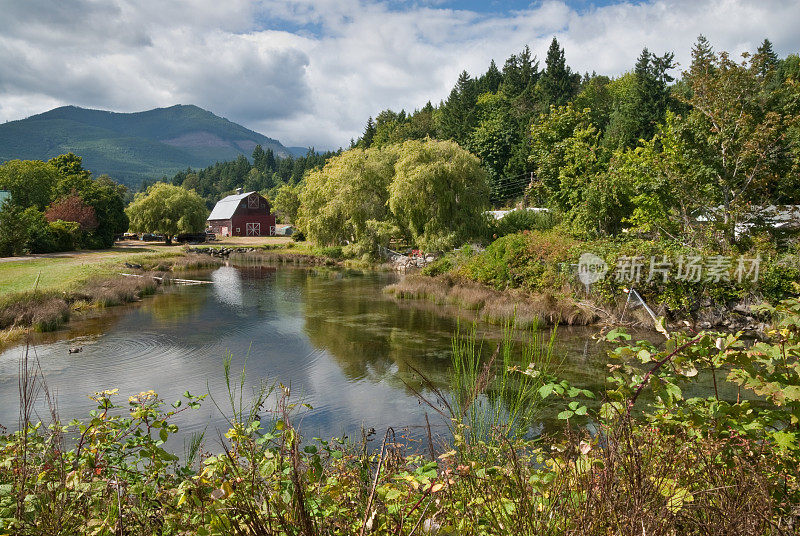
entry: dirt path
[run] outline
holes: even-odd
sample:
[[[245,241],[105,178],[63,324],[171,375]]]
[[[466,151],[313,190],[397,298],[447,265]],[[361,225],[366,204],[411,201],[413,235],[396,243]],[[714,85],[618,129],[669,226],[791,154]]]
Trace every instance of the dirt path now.
[[[0,257],[0,263],[16,262],[21,261],[32,261],[51,258],[84,259],[88,259],[102,257],[112,255],[118,255],[119,253],[140,252],[153,252],[157,250],[149,246],[141,246],[120,244],[110,249],[102,250],[87,250],[39,254],[33,254],[25,256],[7,257]]]

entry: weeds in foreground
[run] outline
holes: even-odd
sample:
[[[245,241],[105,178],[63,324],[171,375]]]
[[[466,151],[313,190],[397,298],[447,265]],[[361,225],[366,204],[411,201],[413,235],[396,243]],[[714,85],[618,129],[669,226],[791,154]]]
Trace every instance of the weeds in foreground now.
[[[54,410],[50,426],[32,422],[25,405],[46,389],[34,363],[25,363],[20,386],[23,404],[19,431],[0,434],[0,534],[77,534],[324,535],[328,534],[593,535],[795,535],[800,529],[800,484],[798,478],[800,419],[800,300],[791,300],[765,311],[776,319],[770,340],[747,345],[738,336],[713,333],[676,334],[661,348],[644,341],[632,342],[624,332],[614,331],[604,337],[616,343],[604,405],[595,413],[579,402],[587,394],[555,379],[530,383],[525,391],[534,401],[559,397],[565,429],[559,436],[532,440],[508,432],[514,402],[507,403],[499,423],[494,412],[476,411],[477,427],[469,417],[452,423],[453,441],[442,449],[423,454],[410,451],[386,431],[379,449],[337,441],[307,440],[295,425],[295,404],[287,387],[276,390],[277,402],[268,411],[263,387],[245,398],[243,375],[234,383],[227,360],[230,427],[213,455],[195,437],[183,461],[163,448],[177,429],[172,421],[183,406],[196,407],[201,399],[188,393],[169,407],[154,392],[142,392],[119,404],[114,389],[93,394],[97,407],[87,420],[60,423]],[[517,376],[498,349],[494,371],[474,359],[476,352],[461,348],[463,383],[451,396],[464,397],[451,403],[454,415],[465,415],[503,382],[503,366],[511,379]],[[718,396],[684,398],[684,392],[704,374],[742,388],[734,401]]]

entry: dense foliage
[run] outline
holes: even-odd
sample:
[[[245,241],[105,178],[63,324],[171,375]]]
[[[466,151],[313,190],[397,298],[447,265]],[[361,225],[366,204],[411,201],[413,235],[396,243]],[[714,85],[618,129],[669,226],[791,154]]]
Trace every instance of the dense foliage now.
[[[128,190],[104,174],[95,179],[83,167],[81,158],[71,153],[53,158],[49,162],[12,160],[0,165],[0,189],[8,190],[12,196],[0,208],[0,255],[18,255],[26,252],[41,253],[81,248],[106,248],[113,245],[115,235],[125,232],[128,227],[128,220],[124,210],[124,199]]]
[[[206,168],[197,171],[190,169],[176,173],[170,181],[174,185],[196,191],[205,201],[209,209],[221,198],[234,192],[238,188],[242,188],[246,191],[258,191],[267,198],[274,199],[283,185],[298,186],[307,172],[322,166],[335,152],[318,153],[312,149],[304,156],[297,157],[276,155],[272,148],[263,149],[261,145],[257,145],[252,154],[252,163],[243,154],[231,161],[219,162]],[[139,189],[143,191],[151,184],[146,180]]]
[[[631,71],[614,80],[597,74],[578,76],[567,67],[563,50],[554,38],[543,71],[528,49],[507,59],[501,72],[492,61],[488,71],[475,79],[462,72],[449,97],[437,106],[427,105],[411,114],[388,110],[369,120],[363,137],[352,145],[365,149],[427,136],[454,140],[479,157],[490,179],[492,200],[496,205],[516,201],[548,207],[562,214],[566,230],[577,235],[616,234],[625,229],[666,236],[678,234],[697,241],[698,216],[718,231],[729,245],[738,242],[737,224],[750,227],[758,219],[758,208],[771,204],[800,204],[797,187],[800,174],[800,59],[796,54],[780,60],[767,39],[754,54],[745,54],[739,63],[725,52],[715,53],[702,35],[692,51],[692,63],[676,83],[671,74],[675,68],[672,52],[656,55],[645,48]]]
[[[633,286],[640,297],[661,316],[671,320],[693,319],[697,321],[712,319],[723,310],[728,312],[739,305],[764,300],[775,303],[796,293],[793,283],[800,281],[797,253],[776,254],[759,258],[756,275],[754,260],[746,257],[717,255],[712,249],[700,250],[671,239],[605,238],[578,240],[556,229],[526,231],[501,236],[482,251],[461,251],[446,255],[426,271],[432,275],[445,273],[457,282],[467,283],[476,282],[498,290],[520,289],[531,295],[554,292],[557,296],[588,300],[607,311],[610,319],[628,299],[627,290]],[[581,255],[588,252],[597,255],[607,263],[605,275],[587,289],[576,276]],[[708,277],[708,271],[689,278],[679,270],[688,270],[692,259],[700,263],[695,268],[702,269],[702,260],[717,262],[727,270],[717,278]],[[665,262],[667,277],[660,272],[650,274],[652,259],[656,268],[659,262]],[[639,276],[635,279],[633,259],[639,262]],[[743,318],[740,312],[733,317]]]

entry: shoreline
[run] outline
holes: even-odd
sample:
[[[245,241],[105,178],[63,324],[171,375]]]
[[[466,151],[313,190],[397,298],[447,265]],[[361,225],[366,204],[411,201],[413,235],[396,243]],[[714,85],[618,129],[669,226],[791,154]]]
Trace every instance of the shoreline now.
[[[165,286],[170,286],[174,274],[184,271],[216,266],[222,262],[175,250],[166,257],[156,254],[150,256],[132,255],[126,261],[124,257],[109,266],[110,273],[92,275],[67,289],[54,287],[13,292],[0,299],[0,348],[16,343],[31,332],[52,332],[64,327],[72,320],[98,310],[142,301],[144,297],[151,296]],[[123,275],[123,271],[133,273],[136,277]]]
[[[481,320],[491,324],[500,324],[514,320],[517,328],[554,325],[612,327],[626,327],[659,331],[653,319],[643,307],[627,305],[624,300],[619,300],[611,305],[598,303],[590,297],[581,299],[554,292],[545,292],[530,293],[520,289],[497,290],[476,282],[453,277],[447,274],[431,276],[415,272],[404,276],[399,282],[387,287],[383,290],[399,300],[411,301],[422,300],[439,304],[450,305],[472,311]],[[766,324],[745,305],[738,303],[725,307],[710,305],[694,316],[667,317],[667,328],[672,330],[689,328],[699,330],[715,328],[730,332],[743,331],[752,335],[763,334]],[[656,307],[656,316],[665,316],[662,308]]]
[[[14,292],[0,299],[0,347],[8,346],[24,338],[29,331],[47,332],[60,329],[74,317],[78,318],[87,311],[136,302],[168,285],[176,272],[212,267],[228,262],[240,265],[293,265],[299,267],[314,267],[351,268],[394,271],[391,264],[358,262],[320,254],[313,246],[295,249],[292,245],[276,244],[261,246],[188,246],[165,254],[152,251],[148,254],[137,253],[118,259],[105,276],[92,276],[68,290],[52,288],[34,291]],[[513,319],[517,328],[526,329],[555,325],[640,328],[655,330],[655,323],[642,307],[629,307],[619,300],[611,305],[598,303],[589,296],[582,298],[551,290],[531,293],[521,289],[497,290],[480,283],[449,274],[425,275],[418,270],[410,270],[397,282],[384,288],[384,292],[412,305],[415,300],[453,307],[473,314],[476,319],[494,325],[505,324]],[[744,305],[738,303],[731,307],[709,306],[693,317],[669,318],[670,328],[722,329],[733,332],[740,330],[757,335],[763,331],[763,322]],[[120,275],[122,271],[133,272],[140,278]],[[664,313],[656,307],[656,314]]]
[[[304,251],[293,251],[282,244],[261,246],[224,246],[188,247],[162,252],[154,250],[140,251],[123,254],[108,266],[103,275],[91,275],[68,288],[53,287],[34,290],[14,291],[0,298],[0,349],[23,340],[29,332],[52,332],[64,327],[73,319],[77,319],[89,312],[115,306],[135,303],[169,285],[177,272],[216,267],[226,262],[243,265],[254,264],[281,264],[305,267],[322,266],[346,268],[363,268],[377,267],[352,264],[348,261]],[[65,254],[57,257],[39,256],[32,258],[8,258],[9,264],[17,261],[30,262],[70,258]],[[109,251],[72,252],[71,255],[92,255]],[[44,269],[56,270],[57,266],[47,264]],[[138,277],[125,276],[121,272],[127,272]]]

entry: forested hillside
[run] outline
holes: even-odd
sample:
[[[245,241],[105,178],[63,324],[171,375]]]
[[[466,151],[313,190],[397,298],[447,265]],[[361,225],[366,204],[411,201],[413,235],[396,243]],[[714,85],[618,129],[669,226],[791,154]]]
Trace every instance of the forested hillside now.
[[[204,198],[209,208],[213,207],[214,203],[237,188],[242,188],[248,191],[259,191],[274,200],[282,189],[286,193],[294,190],[303,179],[306,172],[320,167],[332,156],[339,152],[318,153],[311,148],[303,157],[279,156],[270,148],[264,149],[261,145],[257,145],[252,152],[252,163],[242,154],[232,161],[219,162],[200,170],[187,169],[174,174],[170,183],[195,191]],[[143,192],[152,182],[146,181],[139,187]]]
[[[435,106],[430,103],[412,113],[385,110],[367,121],[363,135],[350,146],[362,148],[381,147],[411,139],[433,138],[454,140],[480,158],[491,182],[493,205],[506,205],[525,195],[528,202],[555,207],[588,230],[607,232],[618,230],[624,220],[645,225],[677,224],[668,213],[676,204],[684,215],[703,206],[741,207],[749,203],[800,203],[798,191],[798,82],[800,78],[800,59],[796,54],[780,59],[767,39],[751,54],[737,60],[724,52],[717,53],[702,35],[692,49],[692,63],[681,75],[672,52],[654,53],[645,48],[630,71],[616,78],[594,73],[577,74],[568,66],[564,51],[554,37],[543,64],[526,48],[506,60],[500,69],[493,60],[485,73],[475,77],[463,71],[448,97]]]
[[[195,106],[178,105],[135,113],[118,113],[67,106],[59,108],[18,121],[13,121],[0,125],[0,162],[13,159],[45,160],[64,153],[71,152],[81,155],[86,165],[97,173],[105,173],[134,188],[144,180],[167,176],[187,167],[204,167],[219,161],[232,160],[241,155],[250,155],[257,144],[269,148],[277,155],[290,157],[297,148],[288,149],[279,142]]]

